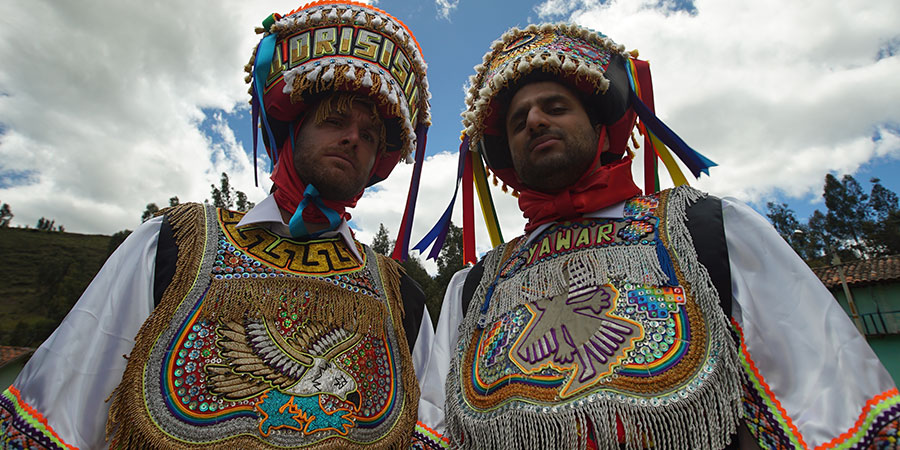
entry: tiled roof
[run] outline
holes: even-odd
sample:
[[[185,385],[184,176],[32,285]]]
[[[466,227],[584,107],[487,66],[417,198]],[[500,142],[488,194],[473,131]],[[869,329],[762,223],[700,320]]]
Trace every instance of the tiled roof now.
[[[36,350],[34,348],[22,347],[0,346],[0,368],[22,357],[30,354]]]
[[[841,264],[848,285],[861,285],[900,280],[900,255],[893,255],[874,259],[854,261]],[[826,266],[812,269],[825,285],[830,288],[841,285],[837,266]]]

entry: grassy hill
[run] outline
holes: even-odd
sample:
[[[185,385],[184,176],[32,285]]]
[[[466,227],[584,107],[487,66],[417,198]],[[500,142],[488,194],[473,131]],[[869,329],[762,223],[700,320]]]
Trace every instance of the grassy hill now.
[[[116,243],[111,236],[39,231],[34,229],[0,228],[0,273],[3,281],[0,285],[0,345],[30,346],[36,347],[52,332],[72,307],[98,271]]]

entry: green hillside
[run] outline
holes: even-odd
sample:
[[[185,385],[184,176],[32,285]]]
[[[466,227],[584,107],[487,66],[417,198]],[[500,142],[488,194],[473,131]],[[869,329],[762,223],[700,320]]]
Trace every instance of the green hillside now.
[[[65,316],[97,273],[110,252],[111,236],[39,231],[34,229],[0,228],[0,271],[3,280],[0,287],[0,345],[28,346],[36,347],[51,333]]]

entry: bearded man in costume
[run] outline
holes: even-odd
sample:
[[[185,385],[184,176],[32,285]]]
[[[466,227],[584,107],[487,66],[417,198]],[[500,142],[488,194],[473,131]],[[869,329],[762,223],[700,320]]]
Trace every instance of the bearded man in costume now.
[[[415,38],[399,20],[376,8],[351,2],[319,1],[282,16],[272,14],[258,31],[263,36],[248,67],[254,122],[262,118],[263,139],[273,163],[273,193],[246,214],[199,204],[177,205],[139,227],[112,256],[56,332],[40,348],[0,401],[3,447],[24,448],[314,448],[401,447],[411,444],[419,395],[416,368],[425,362],[433,333],[420,288],[394,262],[355,240],[348,226],[349,212],[367,187],[386,178],[400,159],[422,154],[429,117],[425,64]]]
[[[643,196],[631,177],[632,152],[627,146],[635,125],[646,136],[645,145],[667,156],[662,140],[694,170],[709,162],[691,150],[654,116],[648,65],[604,36],[574,25],[535,25],[506,32],[476,68],[463,117],[466,139],[460,152],[479,152],[493,173],[518,192],[518,203],[528,221],[523,235],[491,250],[475,266],[456,273],[447,289],[420,401],[420,421],[431,431],[432,445],[468,448],[604,448],[707,449],[734,448],[895,448],[900,399],[890,376],[838,304],[810,270],[763,218],[738,200],[713,198],[685,185],[656,193],[651,185]]]

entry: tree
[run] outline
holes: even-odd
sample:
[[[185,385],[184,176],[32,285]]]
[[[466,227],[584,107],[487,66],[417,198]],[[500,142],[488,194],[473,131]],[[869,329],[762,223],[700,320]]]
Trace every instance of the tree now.
[[[867,204],[868,197],[854,178],[850,175],[844,175],[840,182],[831,174],[826,174],[823,195],[828,211],[826,215],[825,228],[827,232],[841,243],[847,242],[850,249],[862,256],[866,254],[866,246],[862,234],[869,215]],[[839,245],[840,248],[846,245]]]
[[[375,252],[386,256],[390,254],[392,245],[392,241],[389,236],[388,231],[384,225],[380,222],[379,228],[372,242],[371,247]]]
[[[179,205],[180,202],[178,197],[176,196],[174,196],[169,199],[169,206],[172,207]]]
[[[236,191],[236,207],[238,211],[244,212],[248,211],[256,205],[252,202],[249,202],[247,198],[246,194],[241,191]]]
[[[142,214],[141,219],[142,223],[152,218],[160,209],[155,203],[150,203],[146,205],[146,209]]]
[[[440,289],[440,293],[439,297],[443,299],[444,294],[451,278],[456,272],[464,267],[463,260],[463,239],[462,228],[455,226],[451,221],[449,228],[443,247],[437,259],[438,271],[435,277],[435,283]]]
[[[211,184],[211,199],[213,206],[221,208],[231,209],[235,207],[235,201],[237,201],[237,210],[243,212],[248,210],[255,206],[254,202],[249,202],[245,193],[241,191],[236,191],[231,185],[227,173],[223,172],[221,175],[219,188]]]
[[[231,187],[227,173],[223,172],[220,179],[221,187],[216,187],[215,185],[211,185],[211,196],[212,202],[215,207],[231,209],[234,205],[233,188]]]
[[[117,232],[111,236],[108,244],[106,256],[108,258],[128,236],[131,232],[131,230],[126,229]]]
[[[800,223],[796,218],[793,210],[784,203],[777,204],[773,202],[768,202],[766,206],[768,211],[766,215],[776,230],[791,246],[796,248],[794,243],[796,231],[800,230]]]
[[[900,210],[898,210],[898,196],[880,184],[880,179],[873,177],[870,181],[873,185],[869,198],[868,206],[872,220],[865,225],[864,234],[874,256],[894,254],[900,253]]]
[[[442,290],[431,276],[427,272],[420,259],[415,256],[411,255],[401,264],[408,276],[417,282],[425,295],[425,305],[428,311],[432,321],[432,325],[436,325],[439,317],[443,296]]]
[[[14,216],[11,212],[10,206],[6,203],[3,203],[0,207],[0,228],[8,228],[9,224]]]
[[[41,217],[36,225],[36,229],[43,231],[56,231],[55,220],[48,219]],[[59,226],[62,227],[62,225]]]

